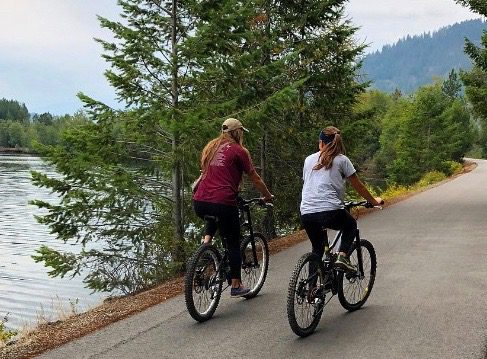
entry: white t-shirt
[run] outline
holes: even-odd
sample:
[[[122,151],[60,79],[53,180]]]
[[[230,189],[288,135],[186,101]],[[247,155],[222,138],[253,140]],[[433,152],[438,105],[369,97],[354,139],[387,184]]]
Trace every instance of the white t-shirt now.
[[[318,163],[320,151],[307,157],[304,164],[303,173],[303,178],[304,182],[302,192],[302,198],[300,208],[301,214],[307,214],[325,211],[335,210],[344,208],[343,201],[345,190],[345,185],[346,179],[355,173],[356,171],[352,163],[346,156],[341,154],[335,157],[330,169],[322,168],[318,170],[313,170],[313,167]]]

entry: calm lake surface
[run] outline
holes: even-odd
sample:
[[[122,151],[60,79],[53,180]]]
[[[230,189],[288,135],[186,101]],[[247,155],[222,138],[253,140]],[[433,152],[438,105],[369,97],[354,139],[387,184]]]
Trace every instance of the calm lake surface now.
[[[81,278],[68,279],[50,278],[47,274],[48,268],[44,267],[42,263],[35,263],[31,257],[41,245],[46,245],[61,251],[77,251],[75,247],[63,243],[50,234],[47,227],[36,222],[34,215],[43,214],[37,207],[28,204],[29,200],[40,199],[55,203],[58,198],[47,190],[35,187],[31,182],[30,170],[36,170],[49,174],[53,174],[53,170],[39,158],[25,155],[12,155],[0,154],[0,320],[7,316],[6,327],[13,329],[20,329],[26,326],[31,327],[46,320],[52,321],[71,313],[73,308],[78,312],[84,311],[100,303],[107,294],[90,294],[91,290],[85,289]]]

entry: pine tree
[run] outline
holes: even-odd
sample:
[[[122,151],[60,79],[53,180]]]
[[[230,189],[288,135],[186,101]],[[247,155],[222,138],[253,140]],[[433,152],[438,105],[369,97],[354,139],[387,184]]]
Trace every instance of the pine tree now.
[[[419,180],[427,171],[441,171],[447,174],[450,169],[447,161],[459,161],[463,155],[471,147],[473,134],[469,114],[464,103],[461,98],[452,98],[443,92],[440,82],[436,84],[420,88],[413,97],[396,101],[384,118],[384,126],[381,137],[381,149],[378,159],[380,165],[386,168],[388,178],[393,182],[409,185]]]
[[[442,90],[446,95],[452,99],[454,99],[458,97],[462,87],[458,74],[456,73],[454,69],[453,68],[449,74],[448,79],[445,80],[442,85]]]
[[[482,152],[483,157],[487,157],[487,68],[487,30],[484,30],[481,39],[481,46],[477,46],[467,38],[465,42],[465,51],[474,63],[474,67],[470,71],[461,73],[461,78],[466,87],[465,91],[468,99],[471,104],[476,115],[480,120],[480,137],[479,142]],[[473,11],[487,17],[487,3],[483,0],[460,0],[456,2],[468,7]]]
[[[208,140],[216,135],[224,117],[233,115],[251,119],[262,118],[261,114],[292,98],[295,86],[282,79],[281,72],[288,58],[284,55],[278,62],[262,63],[262,47],[256,45],[258,37],[252,21],[257,13],[250,4],[231,0],[218,2],[126,0],[120,2],[123,21],[112,21],[100,17],[101,25],[114,33],[115,42],[99,40],[105,51],[104,57],[112,67],[105,75],[127,107],[125,111],[116,111],[85,95],[80,94],[94,122],[80,125],[64,135],[63,146],[46,148],[44,153],[63,178],[49,178],[39,173],[34,174],[34,183],[50,188],[62,197],[59,206],[36,200],[37,205],[48,210],[49,214],[38,219],[49,227],[60,240],[80,242],[83,246],[81,253],[59,252],[43,246],[35,259],[52,268],[51,275],[76,275],[87,269],[86,283],[92,289],[109,291],[115,289],[130,292],[146,287],[169,276],[181,268],[187,243],[185,234],[190,224],[189,196],[185,195],[185,189],[198,170],[199,151]],[[273,93],[258,92],[259,83],[273,84]]]
[[[470,8],[471,10],[484,16],[487,16],[487,3],[483,0],[456,0],[456,2]]]
[[[40,218],[60,240],[79,242],[84,249],[79,253],[59,252],[43,246],[35,259],[52,268],[51,275],[76,275],[87,270],[85,281],[94,290],[133,292],[163,279],[180,269],[184,259],[185,238],[184,195],[184,180],[185,156],[194,138],[187,130],[202,127],[195,124],[194,113],[199,111],[199,102],[192,101],[192,82],[188,75],[192,67],[191,52],[187,45],[194,31],[194,20],[191,16],[188,2],[170,1],[128,0],[118,2],[122,10],[120,22],[99,17],[101,26],[112,31],[115,41],[98,40],[105,50],[104,57],[110,65],[106,77],[126,107],[125,111],[116,111],[85,95],[79,94],[92,118],[91,123],[81,125],[67,132],[63,140],[63,146],[46,148],[45,155],[63,177],[59,179],[49,178],[39,173],[33,174],[36,185],[49,187],[61,196],[61,203],[56,205],[35,200],[38,206],[48,209],[49,214]]]
[[[195,91],[202,94],[206,92],[206,100],[217,114],[230,114],[241,119],[252,132],[244,141],[251,151],[262,176],[272,191],[274,174],[271,166],[270,149],[275,143],[274,132],[283,125],[281,119],[287,108],[294,102],[303,78],[290,76],[292,64],[297,61],[297,52],[286,48],[280,36],[282,25],[276,13],[277,2],[264,0],[242,2],[238,1],[231,1],[208,3],[198,9],[205,24],[199,27],[196,38],[200,45],[199,64],[202,70]],[[265,215],[263,229],[271,237],[275,235],[272,216]]]
[[[306,156],[317,150],[319,131],[327,125],[334,125],[340,128],[346,133],[345,138],[350,141],[356,135],[353,130],[352,119],[353,106],[359,94],[367,87],[367,83],[361,83],[358,74],[361,64],[360,59],[364,46],[355,43],[354,36],[357,30],[344,16],[344,1],[328,1],[306,0],[304,1],[280,1],[276,9],[276,20],[279,25],[284,48],[289,52],[298,53],[300,57],[290,65],[289,74],[291,79],[305,79],[299,90],[299,99],[280,113],[278,124],[271,124],[270,132],[272,141],[269,147],[270,171],[273,175],[275,183],[279,184],[280,191],[276,202],[282,204],[278,209],[283,226],[298,223],[296,209],[299,205],[303,162]]]

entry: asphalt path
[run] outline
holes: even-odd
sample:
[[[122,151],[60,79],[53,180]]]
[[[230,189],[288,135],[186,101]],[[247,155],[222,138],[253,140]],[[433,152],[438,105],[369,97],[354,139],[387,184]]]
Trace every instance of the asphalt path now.
[[[332,358],[467,358],[484,359],[487,339],[487,161],[479,161],[475,170],[380,211],[376,211],[358,220],[362,236],[372,242],[377,252],[378,264],[376,282],[368,301],[361,310],[349,314],[341,307],[336,297],[327,305],[315,333],[307,338],[298,338],[290,329],[286,314],[286,301],[288,281],[293,268],[299,257],[311,248],[308,242],[271,256],[268,278],[261,293],[253,300],[231,299],[228,290],[223,293],[221,302],[213,318],[204,324],[196,323],[186,311],[183,295],[177,297],[40,356],[46,358],[224,358],[250,357],[270,359],[327,357]]]

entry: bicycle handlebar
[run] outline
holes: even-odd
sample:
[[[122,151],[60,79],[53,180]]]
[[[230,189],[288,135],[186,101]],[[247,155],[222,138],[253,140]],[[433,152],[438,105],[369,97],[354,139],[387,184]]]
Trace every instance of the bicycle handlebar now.
[[[267,202],[263,199],[265,198],[259,197],[247,199],[244,199],[241,197],[237,197],[237,201],[239,205],[249,205],[255,203],[263,207],[272,207],[275,205],[271,204],[273,203]]]
[[[381,206],[375,206],[370,203],[371,202],[365,201],[348,201],[344,203],[346,209],[350,209],[356,207],[374,208],[383,209],[383,207]],[[381,204],[385,203],[384,202],[383,200]]]

